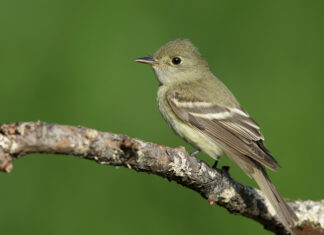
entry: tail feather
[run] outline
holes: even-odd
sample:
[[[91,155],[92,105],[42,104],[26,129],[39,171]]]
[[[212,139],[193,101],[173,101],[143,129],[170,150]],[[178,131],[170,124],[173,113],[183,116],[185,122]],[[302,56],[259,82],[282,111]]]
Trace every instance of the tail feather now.
[[[255,160],[248,157],[236,151],[232,150],[227,152],[226,151],[227,156],[242,169],[245,173],[253,178],[259,186],[261,190],[265,195],[274,209],[279,219],[287,230],[293,235],[295,234],[291,229],[291,227],[294,227],[294,224],[298,219],[296,215],[289,205],[284,200],[270,180],[263,165]]]
[[[254,179],[257,183],[262,191],[270,202],[271,204],[274,208],[280,220],[283,224],[290,232],[291,234],[295,234],[289,229],[294,226],[294,222],[298,219],[296,215],[289,205],[288,205],[271,182],[264,168],[264,167],[257,163],[254,165],[257,165],[250,174]]]

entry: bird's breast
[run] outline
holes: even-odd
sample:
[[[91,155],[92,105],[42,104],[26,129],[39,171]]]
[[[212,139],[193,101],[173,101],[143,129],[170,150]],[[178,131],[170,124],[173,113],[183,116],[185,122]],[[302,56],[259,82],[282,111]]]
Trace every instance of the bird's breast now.
[[[171,107],[167,99],[167,93],[169,89],[167,86],[160,86],[158,91],[158,95],[157,100],[159,109],[163,117],[168,124],[174,131],[177,134],[194,147],[204,152],[214,159],[218,159],[223,153],[223,152],[209,137],[204,135],[203,133],[191,126],[187,123],[179,118],[174,112]]]

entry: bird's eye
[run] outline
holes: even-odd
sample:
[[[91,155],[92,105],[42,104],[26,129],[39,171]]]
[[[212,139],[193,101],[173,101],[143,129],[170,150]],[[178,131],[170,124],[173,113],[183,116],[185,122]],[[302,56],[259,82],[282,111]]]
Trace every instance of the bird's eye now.
[[[177,65],[181,63],[183,61],[178,57],[173,57],[172,59],[172,63],[175,65]]]

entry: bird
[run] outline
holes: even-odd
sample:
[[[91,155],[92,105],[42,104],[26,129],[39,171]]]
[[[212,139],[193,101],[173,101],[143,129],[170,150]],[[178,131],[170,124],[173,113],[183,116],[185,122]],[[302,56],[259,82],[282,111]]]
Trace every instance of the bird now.
[[[254,179],[273,207],[280,221],[289,233],[294,234],[291,229],[298,217],[279,193],[271,181],[265,168],[275,171],[280,166],[264,143],[264,137],[260,131],[259,125],[251,118],[247,112],[239,103],[227,86],[212,73],[208,63],[195,46],[187,39],[177,39],[167,43],[155,52],[153,56],[139,58],[134,61],[150,65],[153,69],[159,82],[157,100],[159,109],[163,117],[173,130],[177,134],[198,150],[205,153],[214,159],[216,164],[221,157],[225,155],[248,175]]]

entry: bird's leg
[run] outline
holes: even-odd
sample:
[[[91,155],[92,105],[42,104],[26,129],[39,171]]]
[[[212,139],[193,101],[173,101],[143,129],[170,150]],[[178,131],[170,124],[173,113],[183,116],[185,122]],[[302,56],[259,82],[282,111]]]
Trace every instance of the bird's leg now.
[[[229,171],[230,167],[228,166],[222,166],[221,170],[227,174],[228,175],[229,175]],[[213,169],[217,169],[218,162],[220,157],[218,158],[217,158],[212,166]]]
[[[222,166],[221,170],[226,174],[229,176],[229,171],[230,167],[228,166]],[[218,160],[215,160],[215,162],[212,167],[213,169],[217,169]]]
[[[218,161],[219,160],[215,160],[214,164],[212,166],[213,169],[217,169]]]
[[[190,154],[190,156],[195,157],[199,152],[200,154],[200,150],[197,150],[193,152]]]

